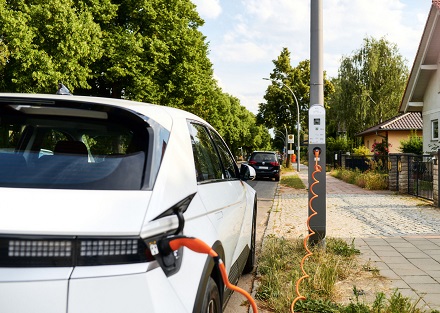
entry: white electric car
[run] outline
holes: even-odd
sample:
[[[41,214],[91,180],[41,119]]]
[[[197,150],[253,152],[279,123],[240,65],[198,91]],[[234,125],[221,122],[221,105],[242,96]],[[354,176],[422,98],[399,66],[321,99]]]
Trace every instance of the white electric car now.
[[[217,132],[205,121],[190,113],[172,108],[115,99],[57,95],[0,94],[0,313],[48,313],[209,312],[221,312],[230,295],[212,258],[184,247],[169,253],[159,245],[174,236],[186,236],[198,238],[214,249],[225,263],[230,282],[235,284],[243,271],[250,272],[254,266],[255,246],[256,193],[244,180],[255,178],[255,170],[245,165],[238,168],[228,148]]]

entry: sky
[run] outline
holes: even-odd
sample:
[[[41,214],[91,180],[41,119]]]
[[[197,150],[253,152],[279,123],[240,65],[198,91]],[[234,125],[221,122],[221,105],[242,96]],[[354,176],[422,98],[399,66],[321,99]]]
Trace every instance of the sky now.
[[[209,45],[209,57],[214,67],[214,75],[223,91],[240,99],[240,103],[255,115],[258,111],[258,104],[265,102],[263,97],[270,82],[262,79],[269,76],[274,68],[273,60],[277,59],[284,47],[288,48],[291,54],[291,65],[295,67],[300,62],[310,58],[310,0],[192,0],[205,24],[199,30],[204,34]],[[323,0],[323,28],[324,70],[329,78],[337,76],[341,58],[353,55],[362,46],[365,37],[384,38],[397,45],[400,54],[406,59],[408,68],[411,69],[431,5],[433,0]]]

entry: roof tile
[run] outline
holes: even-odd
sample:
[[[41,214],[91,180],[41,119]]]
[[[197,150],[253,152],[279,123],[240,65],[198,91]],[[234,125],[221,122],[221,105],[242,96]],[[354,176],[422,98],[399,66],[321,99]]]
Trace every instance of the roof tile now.
[[[360,136],[373,132],[383,130],[423,130],[423,122],[422,117],[420,112],[407,112],[394,117],[384,122],[369,128],[355,135]]]

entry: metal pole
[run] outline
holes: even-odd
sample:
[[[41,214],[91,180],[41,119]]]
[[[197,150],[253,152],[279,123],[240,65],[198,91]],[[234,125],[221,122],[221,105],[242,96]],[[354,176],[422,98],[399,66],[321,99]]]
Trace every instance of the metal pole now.
[[[282,125],[284,125],[286,134],[285,135],[285,147],[286,151],[285,149],[286,159],[286,168],[290,168],[290,161],[288,153],[288,132],[287,128],[285,124]]]
[[[297,155],[297,172],[301,171],[300,170],[300,120],[299,105],[296,96],[290,87],[289,87],[283,83],[282,83],[284,87],[285,87],[290,91],[293,96],[294,100],[296,104],[297,110]]]
[[[310,43],[310,96],[309,119],[309,154],[308,158],[309,162],[308,175],[309,186],[313,181],[314,168],[312,165],[318,160],[319,164],[322,168],[322,171],[314,176],[319,182],[313,190],[317,196],[313,201],[313,207],[317,214],[310,221],[310,227],[316,234],[309,238],[310,243],[319,243],[325,246],[326,224],[326,174],[325,176],[326,162],[325,125],[324,90],[323,69],[323,19],[322,10],[323,12],[322,0],[311,0]],[[316,148],[320,149],[320,153],[319,158],[315,158],[313,151]],[[314,196],[309,189],[309,204]],[[315,121],[311,120],[312,114],[315,120],[318,126],[315,126]],[[309,207],[309,216],[313,213]],[[312,134],[320,137],[312,138]],[[324,127],[324,134],[322,134],[322,127]],[[322,120],[323,124],[319,124]]]
[[[323,12],[322,0],[311,0],[311,32],[310,51],[311,55],[310,64],[310,78],[311,82],[310,91],[310,105],[319,104],[324,105],[323,73],[323,25],[322,10]]]

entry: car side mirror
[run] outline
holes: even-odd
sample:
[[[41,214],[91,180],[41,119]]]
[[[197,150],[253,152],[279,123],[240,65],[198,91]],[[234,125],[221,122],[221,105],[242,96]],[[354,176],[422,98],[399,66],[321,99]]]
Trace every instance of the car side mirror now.
[[[256,176],[256,174],[255,169],[247,164],[241,164],[240,169],[240,179],[244,181],[250,180],[254,180]]]

